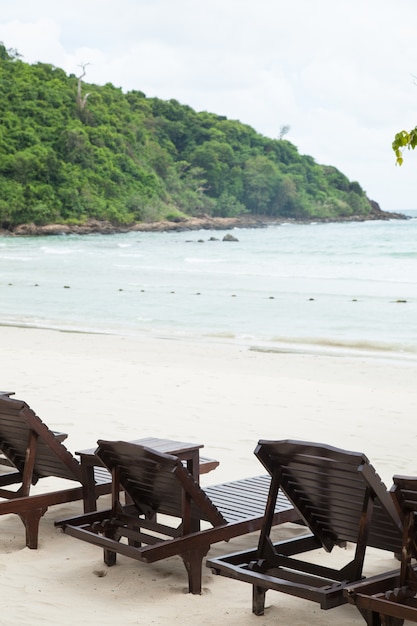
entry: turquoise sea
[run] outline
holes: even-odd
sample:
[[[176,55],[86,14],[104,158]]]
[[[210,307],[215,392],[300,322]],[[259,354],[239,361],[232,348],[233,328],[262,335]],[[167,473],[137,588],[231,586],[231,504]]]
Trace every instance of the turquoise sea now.
[[[417,360],[417,213],[410,211],[411,219],[355,223],[287,224],[258,229],[237,229],[230,231],[239,241],[223,242],[224,231],[194,231],[167,233],[136,233],[105,235],[0,238],[0,324],[119,334],[146,334],[180,339],[186,337],[202,340],[232,341],[260,349],[337,351],[352,350],[396,355]]]

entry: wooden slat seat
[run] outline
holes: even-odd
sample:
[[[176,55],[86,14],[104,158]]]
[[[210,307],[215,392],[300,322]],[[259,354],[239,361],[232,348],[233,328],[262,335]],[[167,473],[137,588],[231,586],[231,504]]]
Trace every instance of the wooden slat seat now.
[[[113,500],[111,509],[56,522],[67,534],[104,548],[104,561],[109,565],[114,565],[118,553],[149,563],[175,555],[181,556],[188,573],[189,592],[201,593],[202,561],[212,544],[260,529],[271,479],[268,475],[236,481],[202,489],[182,462],[175,456],[164,454],[135,443],[100,441],[96,454],[113,476]],[[283,495],[274,508],[272,524],[299,520],[299,514]],[[125,491],[131,504],[123,506],[119,497],[121,488]],[[202,529],[201,522],[205,523],[206,528]]]
[[[400,517],[388,492],[365,455],[311,442],[295,441],[269,441],[261,440],[254,452],[271,477],[270,492],[257,548],[208,560],[207,564],[213,572],[252,584],[253,590],[253,613],[263,615],[266,589],[272,589],[317,602],[323,609],[329,609],[347,602],[342,590],[347,583],[362,579],[365,552],[368,545],[395,553],[400,552],[402,528]],[[311,533],[290,540],[273,543],[270,536],[273,513],[279,488],[300,513]],[[335,546],[345,546],[348,541],[356,545],[354,558],[340,569],[324,566],[320,563],[311,563],[301,559],[300,554],[321,548],[330,553]]]

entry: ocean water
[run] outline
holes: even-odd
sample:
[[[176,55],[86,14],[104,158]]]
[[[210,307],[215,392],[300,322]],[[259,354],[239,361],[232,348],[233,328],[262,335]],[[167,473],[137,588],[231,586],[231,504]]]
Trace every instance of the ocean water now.
[[[273,350],[350,350],[401,355],[405,358],[417,359],[417,210],[409,220],[399,220],[340,224],[287,224],[259,229],[233,229],[237,242],[224,242],[224,231],[193,231],[169,233],[134,233],[106,235],[0,238],[0,324],[131,335],[144,333],[164,337],[238,342],[258,349]]]

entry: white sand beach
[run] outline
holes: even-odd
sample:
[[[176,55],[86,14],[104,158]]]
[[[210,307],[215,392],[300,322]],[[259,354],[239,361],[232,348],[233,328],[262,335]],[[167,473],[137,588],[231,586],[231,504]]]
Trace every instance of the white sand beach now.
[[[65,443],[71,452],[94,446],[98,438],[130,440],[150,436],[204,443],[203,454],[220,460],[218,469],[201,477],[202,486],[264,473],[253,452],[259,438],[313,440],[365,453],[389,488],[393,473],[416,474],[417,362],[358,356],[264,352],[229,343],[86,334],[0,326],[2,352],[0,388],[4,391],[15,391],[15,397],[26,401],[49,427],[69,434]],[[0,567],[3,596],[0,625],[115,624],[199,624],[313,626],[365,624],[355,607],[346,605],[326,612],[313,603],[268,591],[265,616],[256,618],[251,612],[251,588],[247,584],[215,576],[204,566],[202,596],[186,594],[187,575],[178,556],[150,566],[119,556],[116,567],[105,567],[100,549],[68,536],[55,528],[53,521],[82,512],[81,502],[50,508],[41,521],[38,551],[25,548],[23,525],[16,516],[0,516]],[[257,545],[257,534],[211,547],[210,557]],[[392,555],[371,552],[366,563],[366,574],[398,566]],[[276,537],[286,537],[300,531],[292,525],[277,527]]]

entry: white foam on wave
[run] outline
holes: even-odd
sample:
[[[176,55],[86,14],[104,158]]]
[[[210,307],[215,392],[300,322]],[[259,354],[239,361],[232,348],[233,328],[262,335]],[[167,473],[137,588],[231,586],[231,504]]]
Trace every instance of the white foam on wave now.
[[[196,264],[218,264],[227,263],[229,259],[219,257],[217,258],[195,257],[187,257],[183,260],[187,263]]]
[[[51,255],[61,255],[59,256],[68,255],[72,255],[80,252],[80,249],[65,247],[42,246],[41,245],[40,249],[44,254]]]

